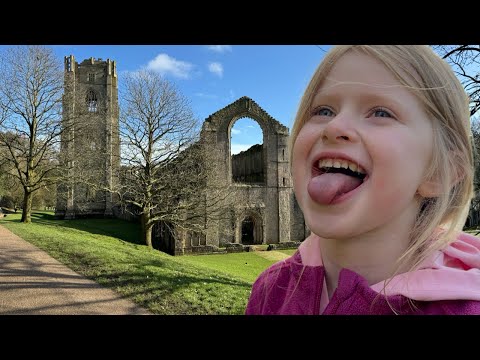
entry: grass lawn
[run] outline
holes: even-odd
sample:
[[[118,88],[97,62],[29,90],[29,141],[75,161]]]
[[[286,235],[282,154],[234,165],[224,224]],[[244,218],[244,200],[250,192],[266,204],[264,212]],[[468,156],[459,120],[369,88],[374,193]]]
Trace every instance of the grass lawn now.
[[[295,249],[286,249],[284,250],[277,250],[278,252],[288,255],[288,256],[293,255],[293,253],[297,250]]]
[[[256,252],[248,252],[224,254],[201,255],[191,256],[184,256],[182,259],[184,262],[216,270],[220,273],[227,273],[238,278],[250,283],[253,283],[259,274],[270,265],[287,257],[287,255],[277,251],[258,251]]]
[[[253,281],[266,267],[288,256],[284,251],[238,253],[222,255],[205,255],[173,257],[158,251],[149,249],[139,243],[139,225],[116,219],[54,220],[52,212],[39,212],[32,214],[32,224],[24,224],[19,222],[21,214],[11,214],[0,220],[1,224],[19,236],[49,253],[53,257],[74,270],[103,285],[115,290],[153,312],[159,314],[243,314]]]

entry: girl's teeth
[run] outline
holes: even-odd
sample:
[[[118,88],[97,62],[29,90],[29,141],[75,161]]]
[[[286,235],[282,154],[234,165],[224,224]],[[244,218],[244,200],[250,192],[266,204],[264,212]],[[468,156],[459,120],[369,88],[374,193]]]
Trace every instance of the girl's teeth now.
[[[358,165],[352,162],[344,160],[336,159],[322,159],[318,161],[318,167],[321,168],[332,168],[330,167],[349,169],[355,172],[362,173],[360,174],[365,174],[365,171]]]

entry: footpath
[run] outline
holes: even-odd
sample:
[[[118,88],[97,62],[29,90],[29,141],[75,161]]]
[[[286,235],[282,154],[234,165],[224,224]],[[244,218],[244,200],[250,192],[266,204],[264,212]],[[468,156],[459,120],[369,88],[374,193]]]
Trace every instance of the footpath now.
[[[0,315],[18,315],[23,314],[32,315],[147,315],[151,313],[128,300],[122,298],[119,294],[96,283],[73,271],[53,258],[43,251],[17,236],[0,224]]]

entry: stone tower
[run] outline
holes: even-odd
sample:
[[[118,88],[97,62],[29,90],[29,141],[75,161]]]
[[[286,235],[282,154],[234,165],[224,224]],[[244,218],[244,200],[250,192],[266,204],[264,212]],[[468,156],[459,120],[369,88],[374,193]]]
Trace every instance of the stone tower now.
[[[118,181],[117,175],[120,163],[120,145],[118,129],[118,92],[116,66],[115,61],[90,58],[79,63],[75,61],[74,55],[65,56],[64,63],[63,131],[60,158],[67,166],[68,179],[57,188],[57,196],[56,217],[68,219],[86,216],[113,216],[113,210],[116,200],[112,193],[101,189],[112,188]]]

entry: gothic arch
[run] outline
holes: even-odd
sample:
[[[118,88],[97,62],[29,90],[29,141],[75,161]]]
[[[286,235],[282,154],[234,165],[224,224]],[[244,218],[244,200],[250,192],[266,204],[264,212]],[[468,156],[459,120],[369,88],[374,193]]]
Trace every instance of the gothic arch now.
[[[247,209],[239,213],[235,222],[235,243],[241,243],[246,245],[261,244],[264,242],[264,221],[263,217],[259,211],[252,209]]]
[[[88,112],[91,112],[96,113],[98,110],[98,98],[97,94],[93,89],[89,89],[87,92],[85,101],[86,99],[87,108]]]
[[[245,117],[234,117],[231,121],[228,128],[228,145],[227,154],[230,154],[229,159],[229,168],[232,176],[231,177],[233,183],[240,184],[261,185],[265,183],[267,169],[266,152],[267,148],[263,145],[267,139],[265,135],[266,130],[260,126],[258,120]],[[256,124],[260,129],[262,135],[262,139],[260,143],[253,144],[248,148],[236,154],[232,154],[233,137],[232,133],[234,125],[241,119],[247,119]],[[257,133],[259,131],[255,129]]]
[[[238,119],[245,118],[249,118],[257,122],[263,133],[263,145],[265,177],[265,185],[270,186],[277,186],[278,180],[274,173],[272,163],[277,163],[279,150],[285,152],[286,142],[278,141],[279,136],[285,139],[288,137],[288,128],[283,125],[271,116],[254,101],[248,97],[244,96],[222,109],[211,115],[205,120],[202,130],[202,139],[210,142],[215,149],[219,157],[218,162],[219,166],[218,169],[219,173],[223,174],[225,183],[231,183],[232,173],[230,157],[231,147],[230,139],[232,126]]]
[[[236,122],[236,121],[241,119],[244,118],[249,118],[256,122],[260,127],[262,131],[263,143],[264,145],[266,141],[266,136],[268,129],[264,121],[259,120],[259,116],[255,117],[246,115],[237,115],[232,117],[227,127],[228,140],[229,139],[231,139],[231,132],[232,128]],[[231,143],[229,140],[228,145],[227,154],[231,154]]]

